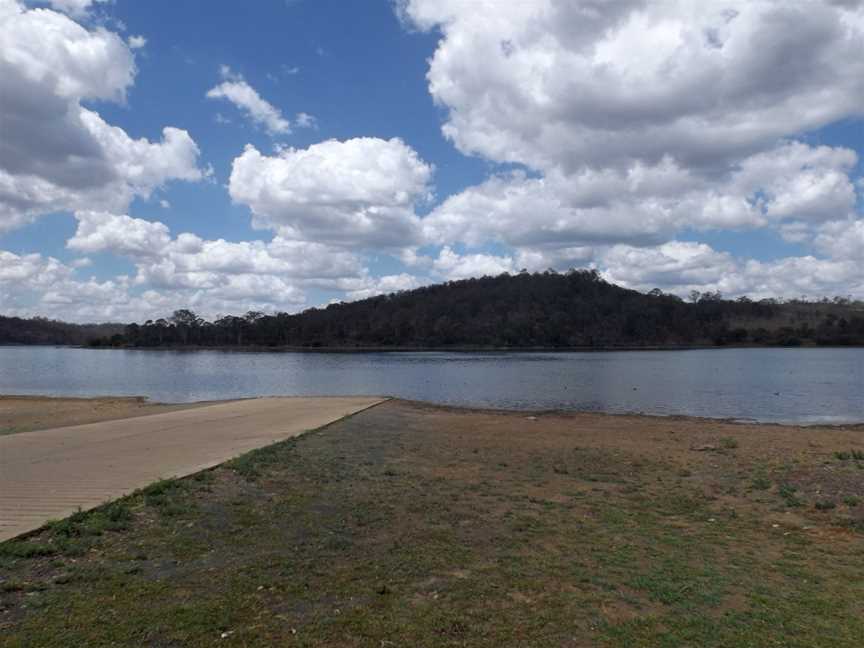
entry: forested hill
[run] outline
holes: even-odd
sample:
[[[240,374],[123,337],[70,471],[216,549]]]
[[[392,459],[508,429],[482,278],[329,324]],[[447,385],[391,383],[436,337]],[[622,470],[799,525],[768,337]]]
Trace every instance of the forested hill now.
[[[90,343],[96,339],[109,337],[124,332],[124,324],[74,324],[38,317],[31,318],[7,317],[0,315],[0,344],[49,345],[81,345]]]
[[[607,283],[595,271],[571,271],[565,274],[548,273],[508,275],[450,282],[350,303],[340,303],[295,314],[227,316],[208,323],[187,310],[177,311],[170,319],[130,325],[123,335],[101,340],[100,344],[128,346],[236,346],[340,348],[473,348],[582,347],[597,348],[743,344],[766,345],[864,345],[864,304],[838,298],[818,302],[725,300],[717,293],[693,294],[689,302],[656,290],[646,294]]]

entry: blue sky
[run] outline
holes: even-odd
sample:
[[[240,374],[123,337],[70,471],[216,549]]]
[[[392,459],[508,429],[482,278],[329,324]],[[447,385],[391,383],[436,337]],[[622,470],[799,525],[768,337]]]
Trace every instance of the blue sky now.
[[[719,290],[730,296],[864,295],[864,233],[861,156],[864,151],[864,10],[853,5],[720,2],[610,5],[598,14],[578,2],[386,1],[149,2],[82,0],[25,3],[0,0],[0,92],[15,100],[0,108],[5,142],[0,148],[0,312],[78,320],[147,319],[187,305],[207,316],[249,310],[288,311],[451,279],[510,271],[596,267],[609,280],[642,290]]]

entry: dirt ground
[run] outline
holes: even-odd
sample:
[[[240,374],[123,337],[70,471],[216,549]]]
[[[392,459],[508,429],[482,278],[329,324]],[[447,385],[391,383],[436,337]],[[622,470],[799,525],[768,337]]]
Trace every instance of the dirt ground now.
[[[0,645],[297,646],[572,646],[763,648],[860,647],[864,630],[864,429],[743,425],[710,420],[589,414],[470,411],[402,401],[390,401],[304,436],[257,451],[202,474],[155,486],[96,512],[60,522],[26,539],[0,544]]]
[[[56,398],[37,396],[10,396],[0,395],[0,435],[110,420],[141,416],[201,406],[208,403],[174,404],[165,404],[153,403],[142,397],[65,398]]]

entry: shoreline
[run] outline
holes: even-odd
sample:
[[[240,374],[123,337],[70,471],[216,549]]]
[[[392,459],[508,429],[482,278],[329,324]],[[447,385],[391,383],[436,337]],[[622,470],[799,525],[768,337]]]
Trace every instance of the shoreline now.
[[[46,345],[99,350],[158,351],[196,352],[203,351],[265,353],[458,353],[599,353],[622,351],[676,351],[742,349],[831,349],[864,348],[864,345],[821,345],[811,344],[789,345],[729,344],[720,345],[708,344],[693,344],[691,345],[644,345],[559,347],[537,346],[509,347],[463,345],[449,347],[405,346],[320,346],[263,346],[259,345],[227,346],[172,345],[158,346],[124,346]]]
[[[4,420],[8,421],[10,417],[9,407],[17,407],[13,402],[54,404],[59,407],[59,414],[47,417],[43,409],[37,410],[44,425],[19,430],[19,432],[108,420],[120,420],[132,417],[241,401],[271,398],[295,398],[338,397],[345,395],[285,395],[273,394],[257,396],[183,402],[155,401],[140,395],[103,395],[85,396],[0,394],[0,436],[4,435]],[[513,409],[453,404],[382,395],[385,399],[421,409],[458,414],[512,415],[541,418],[557,417],[577,419],[581,417],[610,417],[622,419],[639,419],[755,427],[778,428],[787,428],[799,430],[864,430],[864,420],[847,422],[800,422],[766,421],[728,417],[716,417],[681,414],[664,414],[645,412],[620,412],[555,408],[545,409]],[[76,419],[64,425],[62,421],[64,404],[91,406],[93,411],[103,410],[104,415],[85,420]]]
[[[310,346],[219,345],[213,346],[189,345],[137,346],[98,346],[67,344],[34,344],[0,343],[0,348],[54,347],[92,350],[155,351],[193,352],[208,351],[248,353],[415,353],[603,353],[621,351],[668,351],[766,349],[864,349],[864,344],[828,345],[809,344],[791,345],[739,344],[641,345],[554,347],[544,346],[523,346],[519,347],[468,345],[462,345],[441,347],[429,346]]]

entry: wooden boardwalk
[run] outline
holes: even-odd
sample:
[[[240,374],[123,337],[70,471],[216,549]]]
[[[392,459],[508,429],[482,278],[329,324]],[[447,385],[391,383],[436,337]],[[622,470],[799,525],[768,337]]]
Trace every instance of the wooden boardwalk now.
[[[247,451],[295,436],[330,423],[379,403],[383,399],[370,397],[266,398],[227,402],[203,407],[139,417],[0,436],[0,542],[41,527],[49,520],[65,518],[80,509],[86,510],[122,496],[160,479],[184,476],[218,464]]]

